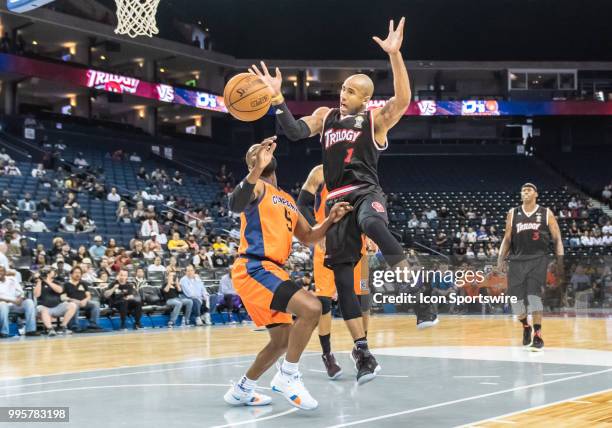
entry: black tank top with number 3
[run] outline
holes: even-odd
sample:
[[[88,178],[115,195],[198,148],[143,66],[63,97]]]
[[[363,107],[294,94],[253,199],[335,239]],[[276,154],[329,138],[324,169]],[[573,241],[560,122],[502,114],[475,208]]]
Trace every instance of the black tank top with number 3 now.
[[[511,246],[510,258],[516,260],[537,258],[549,254],[550,248],[551,237],[548,225],[548,209],[537,205],[535,211],[526,214],[521,206],[512,209],[512,223]]]

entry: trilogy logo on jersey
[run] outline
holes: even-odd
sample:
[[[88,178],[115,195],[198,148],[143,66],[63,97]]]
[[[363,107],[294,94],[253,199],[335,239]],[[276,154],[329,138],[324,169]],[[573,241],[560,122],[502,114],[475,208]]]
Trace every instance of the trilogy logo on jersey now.
[[[109,92],[122,93],[128,93],[132,94],[136,93],[140,80],[135,78],[94,70],[88,70],[87,75],[87,87],[104,90]]]
[[[169,103],[174,101],[174,89],[172,86],[163,84],[158,84],[156,87],[159,101],[165,102]]]
[[[500,115],[499,106],[496,100],[467,100],[462,102],[462,109],[461,114],[467,116],[493,116]]]
[[[435,115],[437,108],[436,102],[434,101],[421,101],[417,103],[419,109],[420,115],[425,116],[431,116]]]
[[[297,212],[297,207],[292,203],[288,200],[280,196],[273,196],[272,199],[272,203],[276,205],[279,204],[283,205],[296,212]]]
[[[517,233],[528,230],[539,230],[541,223],[520,223],[516,225],[517,227]]]
[[[342,142],[346,142],[355,143],[356,141],[362,133],[362,131],[357,131],[346,129],[338,130],[332,129],[326,130],[324,135],[325,137],[325,149],[327,149],[333,145]]]

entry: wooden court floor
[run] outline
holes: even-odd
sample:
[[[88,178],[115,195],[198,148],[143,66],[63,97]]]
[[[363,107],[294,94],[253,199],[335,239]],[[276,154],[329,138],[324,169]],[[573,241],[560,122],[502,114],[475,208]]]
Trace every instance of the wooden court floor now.
[[[266,331],[253,331],[253,325],[242,326],[157,329],[115,334],[84,334],[67,337],[32,339],[8,339],[0,342],[0,380],[122,367],[169,363],[206,358],[254,355],[267,341]],[[521,326],[510,318],[476,317],[443,317],[439,325],[432,329],[416,330],[414,316],[381,316],[372,318],[368,335],[371,348],[414,346],[521,346]],[[549,426],[552,422],[558,426],[612,426],[612,399],[612,391],[558,404],[478,424],[489,427],[513,424],[520,426],[529,421],[529,426]],[[543,336],[547,347],[572,348],[612,351],[612,319],[608,318],[546,318],[543,327]],[[341,321],[335,319],[332,330],[332,349],[344,351],[351,349],[352,341]],[[307,350],[318,352],[320,347],[315,333]]]

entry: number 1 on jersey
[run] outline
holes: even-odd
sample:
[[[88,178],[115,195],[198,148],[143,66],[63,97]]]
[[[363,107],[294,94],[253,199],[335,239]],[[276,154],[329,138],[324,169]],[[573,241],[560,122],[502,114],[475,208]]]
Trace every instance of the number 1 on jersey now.
[[[347,150],[347,154],[344,160],[345,165],[346,164],[350,163],[353,155],[354,148],[350,148],[348,149]]]

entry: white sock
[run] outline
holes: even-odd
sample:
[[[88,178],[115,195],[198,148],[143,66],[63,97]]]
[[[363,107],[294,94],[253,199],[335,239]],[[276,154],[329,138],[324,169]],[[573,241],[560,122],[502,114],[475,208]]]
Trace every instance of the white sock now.
[[[299,362],[294,363],[288,362],[285,358],[281,366],[281,372],[288,375],[292,375],[298,372],[299,364]]]
[[[245,374],[235,386],[239,389],[245,392],[251,392],[255,389],[257,382],[258,381],[254,380],[249,379]]]

